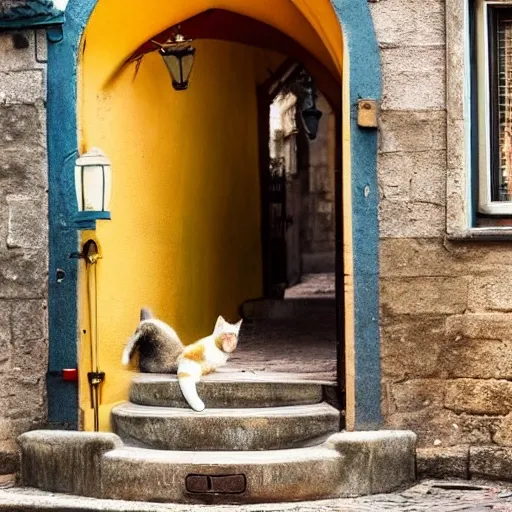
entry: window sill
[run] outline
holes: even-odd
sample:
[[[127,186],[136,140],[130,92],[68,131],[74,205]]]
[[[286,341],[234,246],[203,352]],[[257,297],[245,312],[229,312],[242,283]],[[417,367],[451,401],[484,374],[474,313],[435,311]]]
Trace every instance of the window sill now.
[[[508,227],[495,227],[473,228],[450,234],[446,236],[446,239],[450,241],[485,241],[512,241],[512,227],[506,226]]]

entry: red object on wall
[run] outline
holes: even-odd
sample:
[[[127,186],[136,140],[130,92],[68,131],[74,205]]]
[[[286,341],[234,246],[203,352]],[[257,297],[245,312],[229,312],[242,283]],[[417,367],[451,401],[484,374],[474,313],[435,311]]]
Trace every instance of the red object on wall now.
[[[62,371],[62,375],[63,381],[77,382],[78,380],[78,370],[76,369],[63,369]]]

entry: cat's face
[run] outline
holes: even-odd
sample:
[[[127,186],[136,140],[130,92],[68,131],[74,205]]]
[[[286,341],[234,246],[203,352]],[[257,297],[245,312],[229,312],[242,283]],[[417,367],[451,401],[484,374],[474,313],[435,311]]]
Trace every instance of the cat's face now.
[[[231,324],[225,320],[222,316],[219,316],[215,325],[214,334],[218,341],[218,345],[221,350],[227,353],[233,352],[237,346],[239,333],[242,322],[241,320],[235,324]]]

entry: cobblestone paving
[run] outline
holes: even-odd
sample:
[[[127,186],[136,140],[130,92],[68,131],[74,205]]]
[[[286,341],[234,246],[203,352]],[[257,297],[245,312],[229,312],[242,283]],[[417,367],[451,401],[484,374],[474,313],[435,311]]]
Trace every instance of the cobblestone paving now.
[[[15,488],[0,490],[0,511],[53,510],[101,511],[150,512],[162,512],[172,510],[178,512],[236,512],[357,512],[455,512],[459,511],[470,512],[492,511],[497,512],[512,512],[512,485],[485,482],[447,481],[425,481],[405,491],[388,494],[357,498],[300,503],[235,506],[217,506],[154,504],[80,498],[43,492],[32,489]]]
[[[301,278],[301,282],[285,291],[285,298],[335,298],[335,273],[319,273],[317,274],[304,274]]]

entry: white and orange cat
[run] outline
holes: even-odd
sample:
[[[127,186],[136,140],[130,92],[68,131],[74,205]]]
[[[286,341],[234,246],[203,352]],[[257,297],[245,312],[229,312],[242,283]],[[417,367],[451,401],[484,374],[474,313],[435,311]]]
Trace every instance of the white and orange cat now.
[[[214,372],[218,368],[224,365],[228,360],[231,353],[236,349],[242,320],[235,324],[231,324],[219,315],[213,332],[211,335],[201,339],[190,345],[186,346],[183,352],[178,359],[178,369],[177,374],[180,387],[184,397],[193,410],[200,412],[204,410],[205,406],[197,394],[196,383],[200,381],[201,376]]]
[[[122,363],[127,366],[135,350],[139,350],[139,367],[142,372],[157,373],[177,373],[180,388],[185,399],[192,409],[199,412],[204,410],[205,406],[197,393],[196,385],[200,380],[202,376],[213,372],[227,362],[231,353],[236,349],[242,320],[235,324],[230,324],[223,317],[219,316],[212,334],[184,347],[175,331],[170,326],[155,318],[147,309],[142,309],[141,314],[141,320],[133,336],[129,340],[122,355]]]

